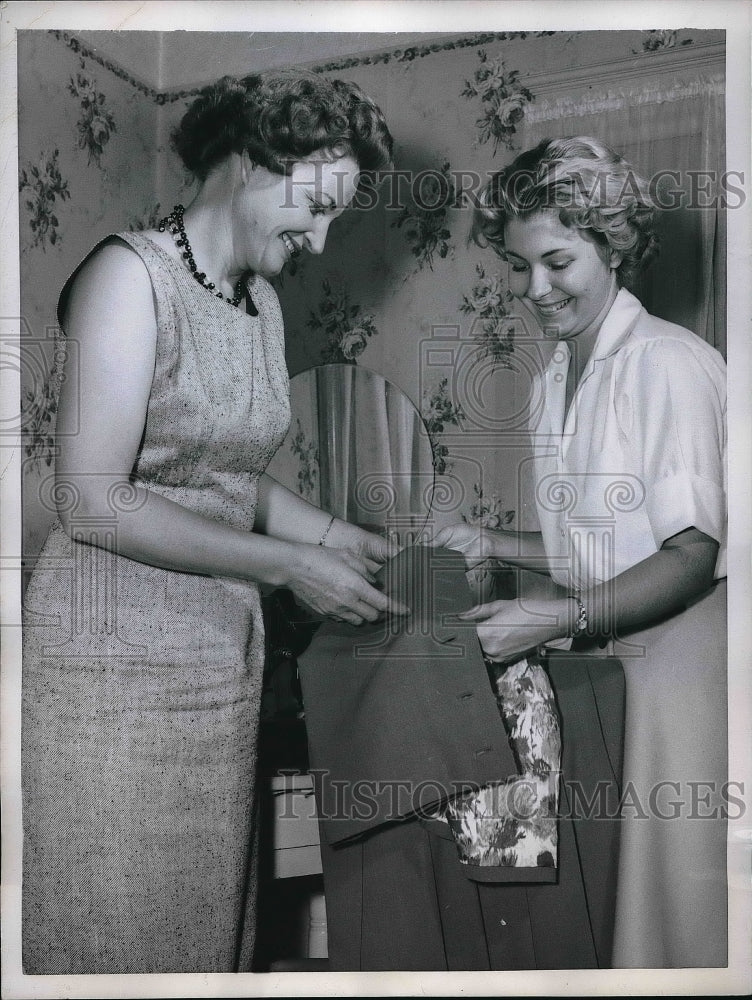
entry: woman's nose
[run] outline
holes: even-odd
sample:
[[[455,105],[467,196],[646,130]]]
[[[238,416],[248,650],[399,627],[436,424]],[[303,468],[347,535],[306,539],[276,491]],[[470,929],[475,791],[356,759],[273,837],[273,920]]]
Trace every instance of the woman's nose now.
[[[529,299],[536,301],[542,299],[551,291],[552,286],[546,269],[541,267],[534,267],[531,269],[528,287],[526,294]]]
[[[310,252],[316,254],[321,254],[324,249],[329,227],[331,220],[322,216],[318,216],[314,221],[313,225],[306,235]]]

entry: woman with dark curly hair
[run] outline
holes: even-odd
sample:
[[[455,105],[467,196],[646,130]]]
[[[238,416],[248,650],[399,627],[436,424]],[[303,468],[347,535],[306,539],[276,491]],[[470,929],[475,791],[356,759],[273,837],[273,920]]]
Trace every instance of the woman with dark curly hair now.
[[[360,172],[386,168],[393,142],[380,110],[353,84],[295,71],[220,80],[195,99],[174,134],[174,147],[201,184],[189,207],[176,206],[156,230],[110,236],[93,250],[66,285],[58,309],[71,352],[59,403],[56,499],[59,513],[27,590],[24,659],[23,738],[24,852],[23,941],[27,974],[81,973],[225,972],[251,970],[255,918],[254,775],[264,647],[259,585],[285,586],[315,612],[356,624],[403,610],[374,586],[374,572],[391,551],[387,542],[306,503],[265,474],[266,465],[286,434],[290,416],[281,311],[269,280],[301,252],[322,253],[330,225],[356,196]]]
[[[510,290],[551,344],[546,367],[533,381],[531,406],[534,441],[534,489],[540,532],[487,531],[461,524],[439,532],[436,542],[463,551],[470,566],[486,558],[550,574],[560,589],[556,596],[483,604],[467,613],[490,660],[506,664],[539,647],[570,640],[578,655],[601,654],[606,646],[622,661],[626,682],[623,786],[613,962],[615,967],[714,967],[726,965],[726,621],[725,598],[726,491],[725,366],[720,354],[688,330],[650,315],[626,287],[655,252],[654,215],[645,181],[625,160],[594,138],[578,137],[545,141],[490,179],[476,210],[476,239],[508,262]],[[562,719],[562,739],[567,745],[567,718]]]

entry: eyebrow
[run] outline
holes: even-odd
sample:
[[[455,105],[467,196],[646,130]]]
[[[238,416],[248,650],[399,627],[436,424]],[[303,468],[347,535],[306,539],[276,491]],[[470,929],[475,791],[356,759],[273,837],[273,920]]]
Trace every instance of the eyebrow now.
[[[570,248],[555,248],[541,255],[543,259],[552,256],[558,253],[567,253],[572,252]],[[526,258],[509,250],[505,250],[506,255],[515,257],[520,260],[526,261]]]

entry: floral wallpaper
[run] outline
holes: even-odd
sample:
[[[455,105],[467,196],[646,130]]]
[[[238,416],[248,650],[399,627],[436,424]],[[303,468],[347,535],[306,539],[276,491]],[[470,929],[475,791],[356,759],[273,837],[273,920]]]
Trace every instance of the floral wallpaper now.
[[[600,88],[606,94],[628,90],[663,114],[659,93],[669,84],[686,83],[689,63],[680,51],[703,52],[704,67],[723,72],[723,31],[485,32],[401,49],[398,35],[385,35],[384,51],[350,57],[343,35],[343,56],[309,68],[359,83],[383,108],[395,139],[395,174],[383,181],[369,209],[353,207],[332,225],[324,255],[297,260],[276,282],[285,319],[288,365],[291,375],[324,362],[343,362],[375,370],[404,392],[423,416],[443,501],[434,510],[434,526],[460,519],[497,526],[521,519],[519,487],[523,453],[522,414],[532,373],[525,324],[515,313],[502,262],[470,241],[473,196],[486,179],[547,128],[559,135],[568,122],[551,118],[551,106],[578,106]],[[38,502],[39,482],[53,468],[55,306],[60,287],[97,239],[117,230],[149,228],[177,202],[190,202],[192,185],[168,148],[167,136],[199,87],[160,93],[68,32],[26,31],[19,33],[19,195],[21,227],[22,313],[51,374],[44,380],[32,365],[24,384],[26,550],[33,553],[42,542],[51,514]],[[297,487],[302,495],[317,496],[319,459],[305,427],[294,422],[288,444],[299,464]],[[677,290],[674,298],[686,305],[689,297]]]
[[[512,298],[511,294],[503,285],[501,277],[498,273],[487,274],[484,265],[479,263],[476,266],[477,280],[469,294],[462,296],[461,311],[473,318],[472,332],[482,356],[491,358],[496,362],[503,365],[509,365],[514,348],[514,336],[515,328],[514,319],[510,317]]]
[[[464,201],[456,191],[449,162],[444,162],[439,171],[426,172],[420,180],[416,197],[411,196],[409,203],[402,207],[390,226],[400,229],[404,226],[404,235],[410,247],[411,252],[417,259],[416,272],[427,266],[432,270],[435,254],[440,259],[446,259],[453,249],[448,217],[449,208],[460,208]]]
[[[306,325],[316,336],[326,339],[321,354],[321,363],[355,362],[365,349],[369,338],[378,334],[372,315],[361,316],[361,306],[357,304],[351,305],[348,291],[344,287],[334,290],[329,280],[325,279],[321,282],[323,295],[316,310],[311,313]]]
[[[434,468],[438,475],[442,475],[452,467],[449,461],[449,449],[441,440],[441,436],[447,426],[461,427],[464,416],[460,405],[454,402],[449,395],[448,386],[448,377],[443,377],[433,389],[425,391],[420,413],[427,429],[432,448]]]
[[[87,73],[85,60],[81,58],[79,70],[69,83],[68,90],[76,98],[80,105],[80,115],[77,123],[79,148],[87,151],[89,164],[93,161],[99,168],[103,153],[116,127],[112,112],[107,108],[105,95],[97,90],[96,79]]]
[[[535,98],[532,92],[520,83],[520,72],[516,69],[506,71],[502,57],[489,59],[485,50],[481,49],[478,53],[480,64],[475,70],[471,82],[466,81],[460,96],[471,98],[479,98],[482,103],[482,115],[476,122],[479,143],[485,143],[492,139],[495,154],[500,143],[513,150],[517,126],[524,118],[526,105]]]
[[[59,151],[56,147],[51,153],[42,150],[38,164],[31,164],[21,169],[19,177],[19,188],[22,195],[22,201],[29,214],[28,221],[32,235],[30,246],[45,250],[47,244],[55,245],[60,238],[58,231],[59,222],[55,212],[57,200],[64,201],[70,197],[67,181],[62,178],[59,167]]]
[[[56,306],[65,281],[98,239],[120,229],[137,228],[138,220],[148,217],[159,196],[154,187],[159,139],[157,106],[128,82],[65,43],[52,32],[31,30],[18,32],[19,100],[19,193],[21,312],[24,322],[21,349],[25,363],[21,394],[23,439],[24,547],[28,562],[42,545],[53,514],[42,500],[44,480],[54,472],[54,428],[60,358]]]

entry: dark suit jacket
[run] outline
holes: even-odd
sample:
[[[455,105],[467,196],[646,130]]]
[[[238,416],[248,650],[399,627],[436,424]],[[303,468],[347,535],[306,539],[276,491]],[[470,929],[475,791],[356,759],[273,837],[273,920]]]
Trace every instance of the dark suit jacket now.
[[[503,780],[517,771],[473,627],[452,622],[450,616],[473,603],[460,554],[420,547],[402,552],[383,569],[384,590],[413,607],[411,619],[358,627],[325,623],[299,661],[311,765],[318,807],[327,911],[330,969],[335,970],[463,970],[603,967],[610,959],[618,840],[616,823],[598,815],[581,818],[571,815],[572,788],[561,789],[565,817],[559,821],[559,869],[504,869],[505,882],[487,883],[460,861],[447,827],[422,821],[418,813],[464,785]],[[575,782],[586,799],[604,783],[611,801],[618,798],[623,707],[623,674],[617,661],[572,655],[555,657],[550,673],[562,717],[564,776]]]
[[[450,620],[473,604],[462,556],[457,552],[418,546],[401,551],[382,571],[383,590],[412,608],[412,616],[359,627],[326,622],[298,663],[305,708],[311,770],[314,775],[321,832],[328,843],[335,844],[429,808],[458,791],[518,774],[473,626]]]

